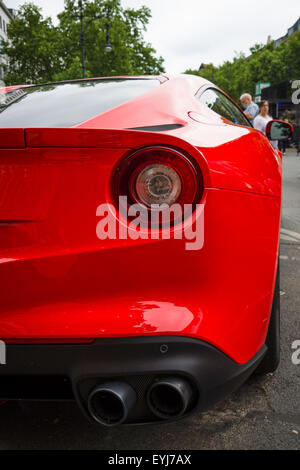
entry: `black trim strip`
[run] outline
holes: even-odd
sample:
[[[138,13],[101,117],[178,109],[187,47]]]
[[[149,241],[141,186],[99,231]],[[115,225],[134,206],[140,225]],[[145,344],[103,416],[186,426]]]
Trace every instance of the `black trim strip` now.
[[[136,130],[154,132],[160,132],[172,130],[184,127],[182,124],[167,124],[163,125],[159,125],[149,126],[130,128],[125,129],[127,130]]]
[[[37,221],[31,220],[0,220],[0,226],[15,225],[31,223],[35,223]]]

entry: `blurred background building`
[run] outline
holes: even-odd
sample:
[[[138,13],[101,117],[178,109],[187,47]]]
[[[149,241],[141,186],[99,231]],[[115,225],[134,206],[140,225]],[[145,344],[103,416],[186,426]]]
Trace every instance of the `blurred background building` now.
[[[274,41],[274,46],[277,47],[284,41],[286,40],[298,31],[300,30],[300,16],[293,26],[290,27],[287,32],[284,36]]]
[[[14,19],[15,15],[14,9],[10,9],[0,0],[0,43],[5,40],[7,40],[7,27],[10,22]],[[7,63],[7,58],[4,56],[0,56],[0,79],[3,79],[4,75],[4,69]]]

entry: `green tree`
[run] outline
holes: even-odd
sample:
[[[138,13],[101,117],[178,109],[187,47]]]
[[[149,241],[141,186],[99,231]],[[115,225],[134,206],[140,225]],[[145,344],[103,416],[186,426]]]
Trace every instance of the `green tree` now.
[[[44,19],[39,8],[35,5],[30,3],[24,5],[19,9],[17,18],[8,25],[8,41],[2,43],[0,50],[0,54],[6,54],[9,61],[9,65],[6,71],[5,82],[9,84],[24,83],[29,82],[50,81],[54,73],[59,70],[58,44],[56,38],[56,31],[53,26],[50,18]]]
[[[266,45],[257,44],[250,48],[251,55],[247,57],[242,53],[237,54],[232,61],[227,61],[218,67],[214,66],[214,82],[237,101],[243,92],[254,94],[256,81],[266,81],[275,84],[294,79],[298,79],[300,75],[300,31],[288,39],[275,48],[273,42]],[[199,71],[188,70],[186,73],[190,73],[197,74],[211,81],[211,70],[206,68]]]
[[[53,75],[53,81],[59,81],[72,80],[78,78],[80,78],[82,74],[82,64],[80,58],[76,56],[69,65],[69,67],[68,68],[57,73]],[[91,77],[92,75],[89,70],[88,71],[87,69],[86,74],[87,77]]]
[[[120,0],[90,1],[84,0],[83,4],[84,16],[86,66],[90,76],[101,76],[139,74],[154,74],[163,72],[163,59],[155,57],[155,51],[150,44],[145,43],[143,36],[151,17],[151,12],[149,8],[143,7],[137,10],[131,9],[122,9]],[[58,30],[60,35],[61,55],[63,62],[63,68],[67,73],[75,57],[81,58],[79,7],[79,0],[65,0],[65,10],[58,16],[59,20]],[[106,24],[109,24],[109,36],[112,47],[112,52],[105,52],[106,34]],[[93,20],[96,16],[100,19]]]
[[[32,4],[25,4],[20,9],[16,20],[9,25],[8,34],[9,40],[5,43],[0,51],[8,56],[9,64],[5,78],[7,84],[23,83],[30,81],[35,83],[82,78],[81,57],[81,44],[80,37],[81,29],[79,15],[79,0],[65,0],[65,7],[63,12],[58,15],[59,25],[54,27],[50,18],[43,19],[40,9]],[[122,75],[158,74],[164,71],[162,57],[156,57],[156,52],[151,45],[145,42],[143,36],[151,17],[151,10],[144,6],[136,10],[130,8],[126,9],[122,8],[120,0],[83,0],[85,39],[86,77]],[[112,47],[112,52],[105,52],[107,24],[109,28],[109,36]]]

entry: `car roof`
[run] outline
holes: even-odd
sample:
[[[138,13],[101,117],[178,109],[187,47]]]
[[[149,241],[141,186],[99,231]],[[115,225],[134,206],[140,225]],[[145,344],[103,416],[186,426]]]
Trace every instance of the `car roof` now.
[[[175,76],[165,75],[121,76],[92,78],[54,82],[47,84],[8,87],[2,90],[9,92],[3,103],[9,111],[0,114],[0,127],[5,128],[17,127],[22,128],[83,127],[100,128],[138,129],[142,127],[170,126],[177,127],[185,124],[187,113],[197,109],[199,101],[194,98],[200,87],[211,83],[201,77],[185,74]],[[199,110],[205,113],[203,107]],[[137,82],[135,87],[132,81]],[[119,80],[123,85],[118,85]]]
[[[54,85],[73,83],[82,83],[91,81],[112,80],[120,80],[149,79],[156,79],[163,83],[170,80],[180,77],[183,79],[189,80],[194,79],[195,83],[201,84],[210,83],[202,77],[196,75],[188,74],[160,74],[158,75],[131,75],[109,76],[105,76],[86,78],[81,78],[69,80],[47,82],[39,83],[23,84],[0,87],[0,92],[7,92],[12,91],[19,88],[25,88],[40,87]]]

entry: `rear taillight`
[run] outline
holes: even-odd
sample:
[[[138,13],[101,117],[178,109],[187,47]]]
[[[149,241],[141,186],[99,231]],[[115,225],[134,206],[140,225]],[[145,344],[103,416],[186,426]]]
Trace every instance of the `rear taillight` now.
[[[170,205],[176,202],[180,196],[182,188],[181,178],[177,171],[171,167],[167,165],[159,163],[151,163],[141,170],[139,168],[137,174],[133,179],[131,190],[132,195],[137,201],[142,203],[151,208],[152,204],[166,204]]]
[[[199,202],[203,191],[202,176],[198,165],[182,153],[174,149],[166,147],[152,147],[139,150],[130,156],[119,165],[114,182],[114,194],[117,199],[121,196],[126,196],[128,205],[139,204],[151,211],[156,210],[157,205],[165,205],[165,207],[175,204],[179,204],[184,208],[185,204],[194,205]]]

